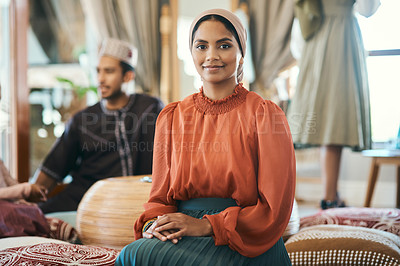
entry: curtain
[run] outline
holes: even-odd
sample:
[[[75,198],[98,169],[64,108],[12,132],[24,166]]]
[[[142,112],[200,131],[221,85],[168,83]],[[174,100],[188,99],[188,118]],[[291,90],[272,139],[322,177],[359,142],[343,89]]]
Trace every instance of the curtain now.
[[[135,80],[136,88],[144,92],[157,96],[159,95],[160,65],[160,37],[159,28],[160,0],[101,0],[80,0],[87,19],[92,28],[97,47],[98,42],[104,38],[112,37],[127,41],[136,46],[139,52],[138,63],[136,69],[136,76]]]
[[[84,18],[82,9],[80,4],[80,0],[61,1],[57,0],[36,0],[30,4],[30,22],[32,29],[44,51],[49,58],[51,63],[70,63],[77,62],[79,52],[84,49],[85,41]]]
[[[250,25],[250,29],[252,56],[255,72],[255,81],[250,84],[250,89],[259,92],[264,95],[267,90],[271,88],[273,81],[276,77],[279,71],[293,63],[294,59],[291,54],[290,49],[290,37],[292,25],[294,17],[293,8],[293,0],[272,0],[268,1],[262,0],[247,0],[249,9]]]

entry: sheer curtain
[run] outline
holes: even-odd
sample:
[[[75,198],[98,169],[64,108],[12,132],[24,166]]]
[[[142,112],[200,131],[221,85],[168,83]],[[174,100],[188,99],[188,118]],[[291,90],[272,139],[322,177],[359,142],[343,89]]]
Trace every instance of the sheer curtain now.
[[[251,90],[263,93],[270,88],[279,71],[293,63],[294,59],[291,54],[290,49],[290,35],[294,16],[293,11],[293,0],[268,1],[262,0],[247,0],[249,9],[250,25],[250,34],[252,42],[252,52],[255,71],[255,80],[251,85]]]
[[[51,63],[68,63],[77,62],[77,56],[84,47],[85,41],[85,32],[83,11],[81,7],[80,0],[61,1],[57,0],[36,0],[30,4],[30,25],[44,51],[50,60]]]
[[[136,78],[135,80],[136,88],[150,94],[157,96],[159,95],[160,65],[160,39],[159,28],[160,0],[104,0],[100,1],[96,0],[80,0],[87,19],[92,28],[96,47],[99,41],[104,38],[111,37],[116,38],[130,42],[138,48],[139,52],[138,64],[136,68]],[[86,40],[92,43],[87,45],[94,47],[93,40]]]

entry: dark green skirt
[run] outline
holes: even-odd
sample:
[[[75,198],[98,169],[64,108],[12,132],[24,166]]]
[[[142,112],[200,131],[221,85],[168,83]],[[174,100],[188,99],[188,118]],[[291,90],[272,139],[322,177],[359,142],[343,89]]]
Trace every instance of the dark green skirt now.
[[[291,262],[283,242],[282,238],[272,247],[267,251],[259,256],[252,258],[246,257],[226,246],[215,246],[213,237],[183,237],[176,245],[169,241],[164,242],[154,238],[150,239],[142,238],[124,247],[116,261],[115,265],[132,265],[155,266],[170,266],[174,265],[178,266],[203,265],[222,266],[239,265],[269,265],[278,266],[291,265]],[[181,212],[196,218],[200,218],[206,214],[215,214],[222,210],[182,210]]]

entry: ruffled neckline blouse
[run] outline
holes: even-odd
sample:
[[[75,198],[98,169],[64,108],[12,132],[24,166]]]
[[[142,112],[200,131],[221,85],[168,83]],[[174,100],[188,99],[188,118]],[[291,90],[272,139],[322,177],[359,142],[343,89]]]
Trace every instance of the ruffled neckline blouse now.
[[[202,113],[212,115],[216,115],[223,114],[229,112],[244,102],[249,91],[243,87],[243,86],[240,82],[235,88],[232,94],[222,99],[218,100],[212,100],[205,96],[203,92],[203,86],[200,90],[200,92],[193,95],[194,104],[197,110]]]

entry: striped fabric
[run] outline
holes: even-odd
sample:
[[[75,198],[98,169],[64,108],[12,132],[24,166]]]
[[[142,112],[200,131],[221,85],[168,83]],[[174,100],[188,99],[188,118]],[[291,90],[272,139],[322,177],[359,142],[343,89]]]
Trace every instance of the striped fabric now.
[[[244,265],[291,265],[291,263],[282,239],[281,239],[270,249],[258,257],[250,258],[243,256],[227,246],[216,246],[212,237],[185,237],[176,244],[171,243],[170,241],[164,242],[157,239],[140,239],[130,244],[123,249],[118,257],[115,265],[150,265],[155,266],[160,265],[183,265],[187,266],[194,265],[211,265],[215,266],[222,265],[233,265],[237,266]],[[185,210],[181,212],[196,218],[200,218],[206,214],[215,214],[222,210]]]

